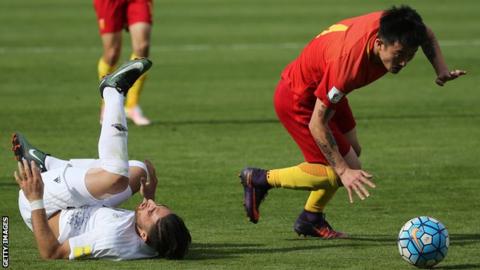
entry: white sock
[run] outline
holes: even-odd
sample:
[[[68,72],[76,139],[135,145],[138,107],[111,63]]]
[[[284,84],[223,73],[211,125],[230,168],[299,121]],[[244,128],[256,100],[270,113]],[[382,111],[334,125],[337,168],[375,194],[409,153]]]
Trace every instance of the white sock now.
[[[88,169],[93,168],[99,168],[101,167],[101,163],[99,159],[70,159],[69,162],[73,167],[80,168]]]
[[[68,163],[66,160],[64,160],[54,157],[50,155],[47,155],[45,159],[45,166],[47,171],[50,170],[58,168],[64,166]]]
[[[105,170],[110,172],[128,177],[128,155],[127,140],[128,134],[126,118],[124,108],[124,96],[115,89],[110,87],[106,87],[103,92],[104,101],[105,107],[102,126],[98,146],[101,167]]]

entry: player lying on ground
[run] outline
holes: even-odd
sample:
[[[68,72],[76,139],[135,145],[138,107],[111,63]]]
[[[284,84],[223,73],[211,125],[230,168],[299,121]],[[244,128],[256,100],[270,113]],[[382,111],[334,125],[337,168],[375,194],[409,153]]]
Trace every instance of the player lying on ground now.
[[[300,56],[288,65],[284,70],[275,92],[274,101],[275,110],[281,122],[293,138],[303,153],[305,162],[293,167],[270,170],[251,168],[244,169],[240,175],[244,190],[244,207],[251,222],[257,223],[260,217],[259,206],[270,188],[285,188],[311,191],[303,211],[294,223],[294,230],[299,234],[323,238],[340,238],[346,235],[334,230],[325,219],[324,208],[340,186],[345,186],[351,203],[353,191],[362,200],[370,195],[367,187],[375,188],[371,174],[361,169],[359,158],[361,149],[356,133],[356,124],[347,100],[347,94],[376,80],[387,73],[397,74],[414,56],[420,46],[431,63],[437,75],[436,82],[440,86],[466,73],[462,70],[449,70],[444,60],[438,43],[432,31],[424,23],[416,11],[407,6],[403,6],[344,20],[333,25],[318,35],[305,47]]]
[[[125,114],[123,107],[124,98],[131,85],[151,66],[151,62],[145,58],[128,62],[103,80],[100,86],[100,91],[105,103],[105,113],[98,145],[100,159],[74,159],[67,161],[48,155],[29,144],[25,138],[19,133],[14,134],[12,141],[14,154],[19,162],[18,169],[14,176],[21,189],[19,193],[19,206],[22,217],[29,228],[33,231],[41,257],[47,259],[107,258],[116,260],[161,257],[172,259],[182,259],[187,252],[192,238],[182,219],[164,205],[154,203],[157,179],[154,167],[150,162],[128,161],[127,142],[128,133]],[[139,190],[144,198],[134,211],[114,208]]]

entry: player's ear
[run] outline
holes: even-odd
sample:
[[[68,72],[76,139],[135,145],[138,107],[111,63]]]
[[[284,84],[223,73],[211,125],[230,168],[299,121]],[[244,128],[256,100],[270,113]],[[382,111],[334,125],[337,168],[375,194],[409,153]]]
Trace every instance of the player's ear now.
[[[139,227],[141,226],[137,226],[138,233],[140,237],[141,238],[143,239],[141,240],[147,241],[147,231],[141,228]]]
[[[385,44],[383,40],[379,38],[376,38],[374,42],[374,43],[376,47],[380,47],[380,46]]]

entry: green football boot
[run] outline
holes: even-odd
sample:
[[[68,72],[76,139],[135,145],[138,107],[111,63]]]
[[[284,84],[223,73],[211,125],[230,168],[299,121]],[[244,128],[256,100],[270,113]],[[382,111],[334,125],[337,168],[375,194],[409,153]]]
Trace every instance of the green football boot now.
[[[14,154],[17,161],[27,160],[29,162],[34,161],[39,168],[41,172],[47,171],[45,164],[45,161],[47,154],[40,150],[30,144],[22,134],[17,132],[12,135],[12,150]]]
[[[139,77],[143,74],[152,66],[152,62],[146,58],[141,58],[139,59],[135,59],[127,62],[121,66],[114,72],[104,77],[100,83],[99,88],[102,99],[103,97],[103,92],[105,87],[111,87],[116,89],[120,93],[126,96],[128,92],[131,87]]]

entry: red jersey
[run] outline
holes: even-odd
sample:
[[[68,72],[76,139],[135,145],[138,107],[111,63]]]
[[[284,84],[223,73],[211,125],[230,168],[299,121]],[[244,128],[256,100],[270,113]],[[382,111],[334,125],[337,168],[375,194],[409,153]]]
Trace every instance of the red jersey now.
[[[328,107],[334,108],[344,96],[353,90],[364,86],[383,76],[387,71],[381,63],[374,63],[371,58],[374,42],[379,29],[382,12],[375,12],[361,16],[347,19],[331,26],[316,37],[306,46],[298,57],[286,67],[282,73],[282,79],[290,80],[290,85],[293,92],[300,97],[301,106],[314,110],[313,109],[317,97]]]

